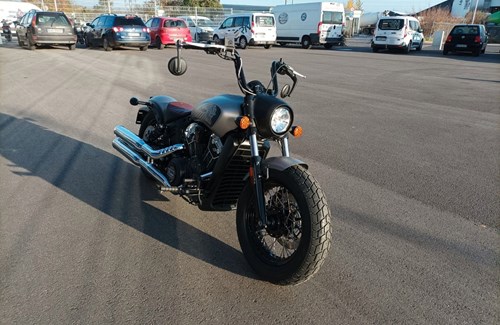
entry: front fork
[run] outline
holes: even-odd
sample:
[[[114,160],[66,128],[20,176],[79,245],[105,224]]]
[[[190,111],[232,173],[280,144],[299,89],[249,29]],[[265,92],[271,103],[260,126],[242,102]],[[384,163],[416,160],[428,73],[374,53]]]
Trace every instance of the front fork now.
[[[259,227],[265,228],[267,224],[267,218],[265,206],[265,200],[263,186],[263,180],[269,176],[267,171],[263,171],[261,166],[262,158],[259,153],[256,128],[252,126],[250,132],[251,161],[250,181],[253,185],[255,196],[257,201],[256,212],[259,217]],[[283,157],[289,157],[288,137],[284,137],[279,141]]]

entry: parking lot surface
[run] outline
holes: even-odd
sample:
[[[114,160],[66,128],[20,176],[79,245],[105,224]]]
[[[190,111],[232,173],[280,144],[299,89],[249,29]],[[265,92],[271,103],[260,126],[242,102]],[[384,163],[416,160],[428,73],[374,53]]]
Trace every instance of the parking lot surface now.
[[[295,112],[295,121],[303,127],[305,136],[291,141],[291,155],[305,161],[324,189],[333,214],[333,247],[321,271],[307,283],[292,287],[280,287],[258,280],[245,261],[237,241],[234,212],[220,213],[200,211],[172,194],[159,194],[143,174],[112,149],[113,127],[119,123],[135,131],[136,108],[127,104],[132,95],[144,100],[153,95],[168,95],[192,104],[220,93],[239,93],[231,63],[198,51],[182,51],[189,66],[186,74],[178,78],[167,73],[166,65],[176,49],[121,49],[107,52],[102,49],[41,48],[33,51],[18,47],[16,41],[0,45],[0,319],[6,324],[109,324],[199,324],[498,324],[500,318],[498,273],[499,243],[499,207],[500,47],[492,44],[480,58],[462,54],[445,56],[427,46],[420,53],[371,53],[368,39],[351,39],[344,48],[304,50],[298,47],[249,48],[241,52],[248,80],[260,79],[267,86],[271,61],[282,58],[307,78],[301,79],[289,102]]]

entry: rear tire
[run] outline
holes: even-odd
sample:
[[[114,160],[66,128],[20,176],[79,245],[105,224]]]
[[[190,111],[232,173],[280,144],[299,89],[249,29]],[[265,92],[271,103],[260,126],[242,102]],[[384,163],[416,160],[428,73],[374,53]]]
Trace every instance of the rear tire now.
[[[242,35],[239,39],[239,40],[238,44],[241,49],[246,49],[248,44],[247,39],[243,36]]]
[[[271,44],[267,44],[265,45],[264,46],[265,49],[269,49],[273,46]]]
[[[28,49],[32,51],[34,51],[36,49],[36,45],[32,42],[30,36],[28,35],[27,39],[28,45]]]
[[[113,49],[110,44],[108,38],[109,37],[103,37],[103,47],[105,51],[112,51]]]
[[[412,44],[412,42],[409,42],[408,46],[404,48],[404,52],[405,54],[409,54],[411,50]]]
[[[312,47],[311,40],[309,36],[303,36],[301,43],[302,48],[305,49],[310,49]]]
[[[158,37],[157,37],[155,42],[156,48],[160,50],[163,49],[164,46],[163,45],[160,38]]]
[[[151,145],[151,142],[147,134],[156,128],[157,122],[153,112],[149,111],[145,116],[141,123],[138,134],[139,139],[140,138],[150,145]],[[141,167],[141,170],[145,176],[149,179],[154,180],[154,177],[153,177]],[[141,154],[144,159],[148,159],[147,158],[146,156]]]
[[[236,224],[239,242],[244,255],[247,261],[257,274],[265,280],[280,285],[294,285],[305,281],[317,272],[324,261],[331,245],[331,231],[330,214],[325,195],[312,175],[305,169],[299,166],[293,166],[282,171],[270,170],[269,179],[263,181],[263,186],[268,224],[266,228],[262,229],[258,227],[259,218],[256,214],[256,201],[253,189],[249,183],[242,192],[238,201]]]
[[[72,44],[68,45],[69,50],[75,50],[76,48],[76,44]]]
[[[473,56],[478,57],[480,55],[481,51],[482,50],[479,49],[475,50],[472,52]]]

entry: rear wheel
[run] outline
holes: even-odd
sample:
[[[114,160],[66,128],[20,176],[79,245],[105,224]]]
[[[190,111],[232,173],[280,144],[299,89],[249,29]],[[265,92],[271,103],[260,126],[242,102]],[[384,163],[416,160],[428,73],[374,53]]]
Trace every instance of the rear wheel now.
[[[161,41],[160,37],[157,37],[155,42],[156,48],[161,50],[164,47]]]
[[[34,51],[36,49],[36,45],[32,42],[31,38],[28,34],[27,40],[28,44],[28,49],[32,51]]]
[[[412,44],[410,41],[408,45],[406,46],[408,47],[403,48],[405,49],[403,50],[405,54],[409,54],[411,50]]]
[[[265,45],[264,46],[265,49],[269,49],[273,46],[271,44],[267,44]]]
[[[421,40],[421,41],[417,49],[415,50],[420,51],[421,51],[423,47],[423,40]]]
[[[145,141],[148,144],[154,147],[153,143],[156,138],[154,135],[158,124],[153,112],[149,111],[145,116],[141,123],[139,130],[138,137]],[[142,171],[147,178],[154,180],[154,177],[153,177],[141,167]],[[141,156],[146,160],[148,158],[144,155]]]
[[[242,36],[239,39],[239,40],[238,44],[241,49],[246,49],[247,45],[248,45],[246,37]]]
[[[144,46],[139,47],[140,51],[146,51],[148,49],[148,45],[144,45]]]
[[[476,49],[475,51],[474,49],[472,53],[474,57],[475,55],[476,57],[480,55],[481,51],[480,49]]]
[[[310,49],[312,47],[311,40],[309,36],[303,36],[301,43],[302,48],[305,49]]]
[[[265,228],[259,227],[259,218],[256,213],[256,200],[253,188],[249,184],[241,194],[238,203],[236,220],[238,237],[244,256],[255,272],[265,280],[282,285],[291,285],[300,283],[305,281],[318,271],[325,259],[331,244],[331,234],[330,213],[324,192],[320,189],[316,181],[307,170],[299,166],[294,166],[282,171],[270,170],[269,178],[263,182],[263,189],[265,200],[265,206],[268,224]]]
[[[108,41],[108,37],[103,37],[103,47],[105,51],[112,51],[113,49],[110,44],[109,39]]]
[[[76,48],[76,44],[72,44],[68,45],[69,50],[75,50]]]

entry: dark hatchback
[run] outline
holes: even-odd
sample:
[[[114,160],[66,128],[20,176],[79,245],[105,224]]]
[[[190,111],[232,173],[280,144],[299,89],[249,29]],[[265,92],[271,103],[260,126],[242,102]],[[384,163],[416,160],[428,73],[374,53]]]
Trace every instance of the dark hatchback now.
[[[446,55],[450,52],[469,52],[478,57],[480,54],[485,52],[488,41],[488,36],[484,25],[476,24],[455,25],[446,39],[443,50],[443,54]]]
[[[110,14],[106,14],[95,18],[92,22],[87,24],[88,27],[85,34],[85,44],[89,47],[95,47],[102,46],[106,51],[110,51],[117,47],[123,46],[132,47],[139,47],[141,51],[147,50],[150,43],[149,29],[140,17],[135,16]]]
[[[76,49],[77,36],[73,26],[67,17],[63,12],[50,12],[31,10],[22,17],[16,27],[16,31],[18,39],[18,44],[21,46],[27,45],[30,50],[35,50],[35,48],[44,45],[65,45],[71,50]]]

